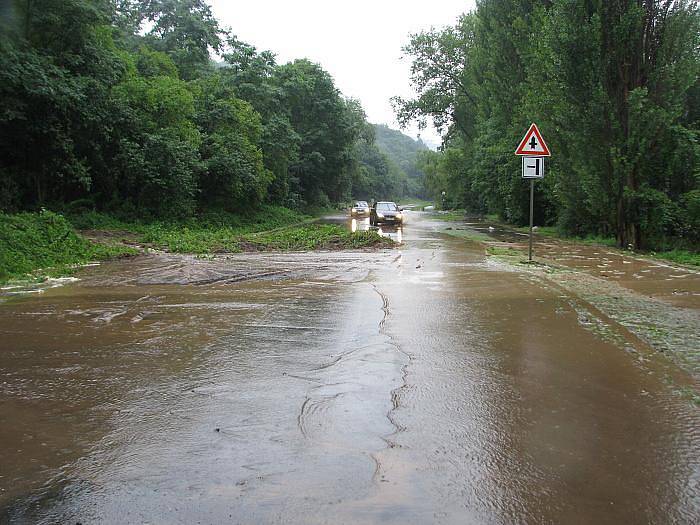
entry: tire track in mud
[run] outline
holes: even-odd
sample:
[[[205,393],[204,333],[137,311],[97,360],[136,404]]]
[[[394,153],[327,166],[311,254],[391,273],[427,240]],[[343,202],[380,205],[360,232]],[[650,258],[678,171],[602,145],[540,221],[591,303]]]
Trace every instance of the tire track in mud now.
[[[405,357],[407,361],[401,368],[401,385],[395,388],[391,392],[391,407],[385,416],[395,428],[395,431],[388,435],[381,437],[389,449],[400,447],[396,441],[392,438],[405,431],[406,427],[400,424],[394,415],[400,406],[401,396],[401,392],[408,387],[408,368],[413,359],[411,355],[403,350],[390,334],[387,334],[385,329],[386,323],[390,315],[390,303],[386,294],[382,293],[376,285],[372,284],[374,291],[378,294],[382,301],[381,309],[383,312],[383,316],[378,326],[378,330],[381,335],[385,335],[388,339],[388,344]],[[380,460],[376,454],[373,453],[369,455],[375,463],[375,468],[372,479],[375,483],[379,481],[387,482],[383,473],[383,466]]]

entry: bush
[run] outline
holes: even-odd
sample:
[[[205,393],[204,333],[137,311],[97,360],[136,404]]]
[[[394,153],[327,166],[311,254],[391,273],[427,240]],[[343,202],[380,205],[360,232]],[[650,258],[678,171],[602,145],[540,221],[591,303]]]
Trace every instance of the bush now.
[[[94,260],[132,252],[128,249],[95,244],[78,236],[68,221],[61,215],[44,210],[39,213],[22,213],[14,215],[0,214],[0,282],[27,274],[39,269],[53,268],[57,271],[63,271],[70,266]]]
[[[693,190],[683,195],[681,199],[683,226],[683,234],[692,242],[700,242],[700,190]]]

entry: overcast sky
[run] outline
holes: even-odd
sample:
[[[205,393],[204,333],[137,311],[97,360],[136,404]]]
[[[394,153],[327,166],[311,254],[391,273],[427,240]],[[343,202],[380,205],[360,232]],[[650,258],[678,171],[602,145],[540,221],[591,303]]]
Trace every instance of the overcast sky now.
[[[408,96],[412,94],[408,79],[410,62],[408,58],[401,60],[401,47],[407,43],[409,34],[430,28],[454,24],[460,14],[473,9],[474,0],[355,0],[351,2],[328,0],[256,0],[241,2],[234,0],[209,0],[215,15],[222,25],[230,28],[240,39],[253,45],[260,50],[272,50],[282,63],[298,58],[307,58],[318,63],[334,77],[337,86],[345,96],[357,98],[361,101],[370,121],[374,123],[386,123],[398,129],[389,100],[394,95]],[[423,131],[424,139],[439,143],[439,137],[432,129]],[[416,128],[404,132],[415,137]]]

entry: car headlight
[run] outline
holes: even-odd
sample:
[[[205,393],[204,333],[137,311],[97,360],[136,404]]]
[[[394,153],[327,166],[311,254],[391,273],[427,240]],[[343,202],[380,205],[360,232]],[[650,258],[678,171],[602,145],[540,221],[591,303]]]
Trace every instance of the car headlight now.
[[[384,218],[384,215],[381,213],[377,213],[377,217],[380,218]]]
[[[402,220],[402,215],[403,214],[400,213],[396,214],[396,218],[400,220],[401,218]]]
[[[357,209],[356,208],[352,208],[351,212],[352,211],[353,212],[357,212]]]

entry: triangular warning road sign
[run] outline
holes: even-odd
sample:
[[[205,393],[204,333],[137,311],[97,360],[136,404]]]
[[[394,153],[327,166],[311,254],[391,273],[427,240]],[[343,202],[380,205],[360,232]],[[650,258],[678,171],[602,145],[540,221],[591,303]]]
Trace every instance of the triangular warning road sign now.
[[[542,137],[542,136],[537,126],[534,122],[525,135],[515,152],[515,155],[534,156],[551,156],[549,149]]]

